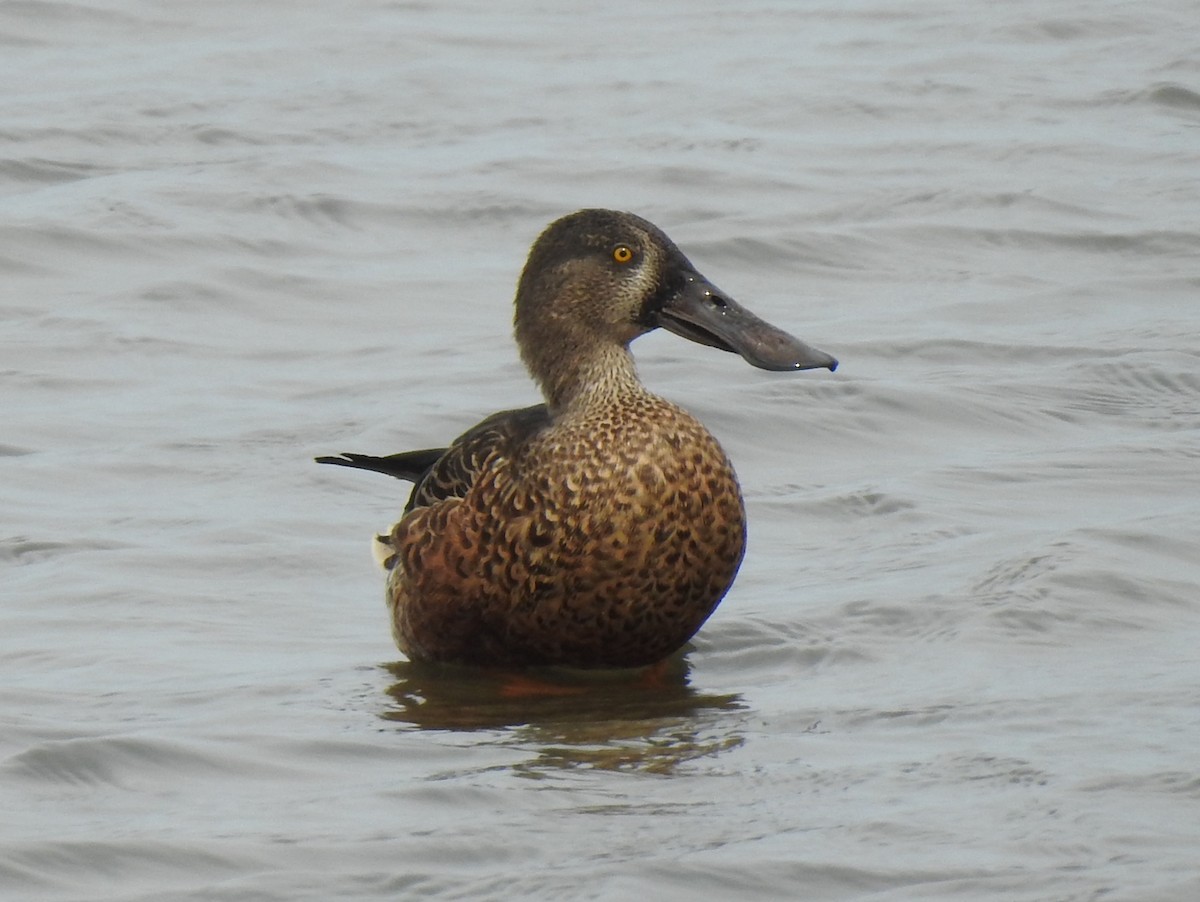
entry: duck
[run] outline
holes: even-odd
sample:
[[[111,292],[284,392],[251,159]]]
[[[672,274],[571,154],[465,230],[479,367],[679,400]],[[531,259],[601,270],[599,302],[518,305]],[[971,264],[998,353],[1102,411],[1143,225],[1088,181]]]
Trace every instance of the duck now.
[[[738,354],[751,365],[769,371],[836,370],[839,361],[751,313],[706,279],[660,228],[633,213],[587,208],[552,221],[534,242],[516,287],[514,333],[521,358],[545,399],[542,404],[493,414],[445,446],[380,456],[352,453],[315,458],[319,463],[379,472],[414,484],[398,523],[373,541],[377,559],[386,572],[386,600],[395,644],[411,661],[499,668],[637,669],[660,663],[687,645],[730,589],[744,557],[747,533],[745,504],[733,465],[715,437],[690,412],[648,390],[639,377],[629,344],[659,327],[695,343]]]

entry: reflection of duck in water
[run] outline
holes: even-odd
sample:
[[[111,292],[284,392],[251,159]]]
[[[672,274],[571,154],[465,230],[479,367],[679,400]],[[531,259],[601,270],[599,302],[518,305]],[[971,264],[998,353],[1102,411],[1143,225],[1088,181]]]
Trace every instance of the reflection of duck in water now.
[[[691,762],[720,755],[743,744],[747,707],[739,694],[705,692],[690,685],[688,661],[683,654],[671,656],[654,669],[657,677],[649,682],[641,670],[588,671],[555,669],[532,671],[534,676],[548,680],[536,694],[512,693],[507,679],[498,680],[496,670],[399,661],[382,666],[396,681],[385,690],[391,701],[379,717],[397,727],[441,731],[494,731],[495,741],[520,753],[522,760],[511,765],[515,773],[533,776],[566,769],[591,769],[670,773]]]
[[[735,472],[714,437],[689,413],[647,391],[637,375],[628,344],[659,325],[696,342],[739,353],[754,366],[772,370],[835,369],[837,361],[755,317],[706,281],[660,229],[632,214],[586,209],[553,222],[534,244],[517,288],[515,326],[521,356],[546,397],[545,405],[494,414],[444,448],[402,453],[381,458],[350,454],[317,460],[381,472],[416,482],[402,519],[378,543],[379,557],[388,571],[387,596],[396,644],[413,660],[508,666],[632,667],[657,662],[682,646],[706,620],[732,583],[745,549],[745,513]]]
[[[527,671],[529,686],[522,685],[520,675],[488,668],[396,661],[381,666],[395,680],[385,690],[390,702],[380,716],[383,720],[429,729],[467,730],[522,725],[545,732],[543,738],[572,737],[572,741],[602,741],[618,738],[627,730],[637,731],[675,724],[693,724],[702,720],[725,724],[724,714],[746,710],[740,694],[708,691],[691,685],[689,662],[684,654],[671,655],[653,669],[653,679],[640,670],[588,670],[543,667]]]

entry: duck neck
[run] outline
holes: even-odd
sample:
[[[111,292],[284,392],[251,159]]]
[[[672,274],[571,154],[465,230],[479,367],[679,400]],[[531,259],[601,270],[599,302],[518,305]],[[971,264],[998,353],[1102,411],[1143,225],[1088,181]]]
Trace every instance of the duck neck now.
[[[638,377],[635,364],[628,346],[614,342],[574,341],[569,339],[542,343],[535,348],[524,345],[523,357],[528,368],[542,389],[552,415],[560,415],[571,410],[587,409],[610,403],[616,403],[645,391]]]

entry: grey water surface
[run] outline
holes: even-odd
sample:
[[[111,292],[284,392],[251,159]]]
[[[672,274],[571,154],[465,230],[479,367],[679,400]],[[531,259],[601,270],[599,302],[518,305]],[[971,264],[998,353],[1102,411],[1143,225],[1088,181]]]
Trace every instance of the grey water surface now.
[[[762,899],[849,900],[1189,900],[1200,898],[1200,22],[1193,0],[1038,3],[862,2],[334,3],[27,0],[0,3],[0,822],[0,897],[5,900]],[[491,411],[536,400],[510,338],[511,295],[529,243],[549,220],[584,205],[630,209],[663,226],[704,273],[755,312],[841,358],[837,373],[766,374],[727,354],[656,333],[635,345],[645,382],[705,420],[737,463],[751,517],[750,549],[735,589],[661,684],[605,680],[562,695],[509,698],[487,675],[414,669],[392,647],[368,540],[403,506],[403,484],[312,464],[314,454],[437,446]]]

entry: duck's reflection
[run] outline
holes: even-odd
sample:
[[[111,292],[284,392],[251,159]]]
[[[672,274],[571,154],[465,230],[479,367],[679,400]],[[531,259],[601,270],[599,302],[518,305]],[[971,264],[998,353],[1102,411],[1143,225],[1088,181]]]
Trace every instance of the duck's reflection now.
[[[428,730],[504,730],[502,742],[535,750],[536,756],[517,769],[533,777],[548,769],[583,768],[669,772],[684,762],[717,755],[741,744],[738,712],[745,710],[739,695],[700,692],[689,684],[690,666],[682,653],[647,671],[584,672],[555,669],[516,673],[404,662],[383,665],[396,680],[386,691],[394,704],[381,714],[384,719]]]

